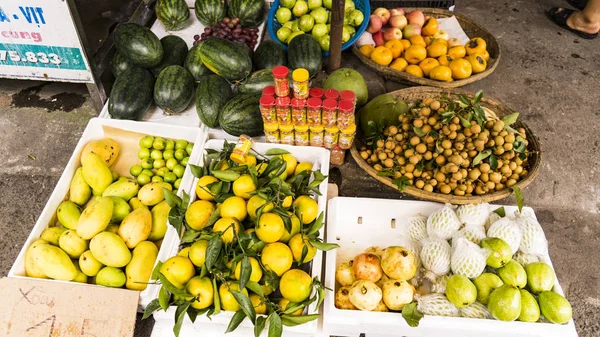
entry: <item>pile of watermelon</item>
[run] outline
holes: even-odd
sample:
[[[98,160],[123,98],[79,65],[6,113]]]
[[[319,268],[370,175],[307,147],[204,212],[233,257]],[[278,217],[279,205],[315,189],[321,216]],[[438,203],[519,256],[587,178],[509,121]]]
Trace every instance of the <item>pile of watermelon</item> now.
[[[187,109],[196,94],[195,105],[200,121],[212,128],[220,127],[229,134],[236,136],[243,134],[254,136],[262,134],[263,128],[259,105],[259,99],[263,88],[273,84],[272,68],[279,65],[286,65],[291,69],[306,68],[313,77],[322,70],[322,57],[318,42],[311,35],[299,36],[290,44],[288,52],[278,43],[270,40],[262,42],[253,53],[247,45],[216,37],[212,37],[195,45],[188,51],[185,41],[175,35],[169,35],[159,40],[151,30],[134,23],[125,23],[118,26],[115,31],[115,43],[117,50],[113,61],[112,70],[116,79],[110,94],[108,109],[112,118],[119,119],[141,120],[153,102],[167,114],[178,114]]]

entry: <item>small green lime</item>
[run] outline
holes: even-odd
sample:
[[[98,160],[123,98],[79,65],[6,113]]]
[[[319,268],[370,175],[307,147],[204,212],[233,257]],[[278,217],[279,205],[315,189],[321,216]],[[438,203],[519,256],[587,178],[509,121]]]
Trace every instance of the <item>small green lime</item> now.
[[[188,155],[192,155],[190,154],[192,153],[194,144],[193,143],[189,143],[186,147],[186,149],[185,149]]]
[[[177,140],[175,145],[175,149],[178,150],[180,149],[185,150],[185,149],[188,144],[189,143],[185,140],[181,139],[179,140]]]
[[[153,167],[154,160],[151,158],[145,158],[144,160],[143,158],[141,164],[142,168],[147,169],[152,169]]]
[[[172,170],[175,175],[179,178],[181,178],[183,176],[185,171],[185,167],[182,165],[176,165]]]
[[[153,166],[155,169],[159,169],[160,168],[165,167],[166,163],[164,159],[159,159],[161,160],[155,160],[153,164]]]
[[[170,173],[166,173],[164,177],[164,181],[168,183],[173,183],[177,180],[177,176],[172,172],[168,172]]]
[[[143,169],[141,165],[133,165],[130,169],[130,174],[135,177],[139,176],[141,173]]]
[[[166,166],[169,170],[173,170],[178,163],[177,159],[173,158],[171,158],[166,161]]]
[[[143,159],[145,159],[150,157],[150,150],[147,148],[140,148],[140,150],[138,152],[138,158]]]
[[[151,180],[150,176],[149,176],[145,174],[140,174],[137,178],[137,180],[138,184],[142,186],[150,182]]]
[[[162,151],[158,150],[152,150],[151,153],[151,158],[155,160],[163,159],[163,155]]]
[[[154,138],[153,136],[148,135],[143,137],[142,137],[139,144],[141,148],[147,148],[147,149],[151,148],[153,144]]]
[[[158,176],[153,176],[152,178],[152,182],[162,182],[164,181],[162,177]]]
[[[165,147],[165,141],[164,139],[160,137],[156,137],[154,140],[152,147],[155,149],[159,150],[163,150]]]

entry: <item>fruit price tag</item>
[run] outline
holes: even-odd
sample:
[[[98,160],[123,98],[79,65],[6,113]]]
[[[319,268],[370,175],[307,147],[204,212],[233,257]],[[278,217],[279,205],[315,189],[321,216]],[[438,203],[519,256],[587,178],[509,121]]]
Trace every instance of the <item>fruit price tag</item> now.
[[[139,292],[122,289],[114,289],[71,283],[63,283],[39,280],[3,278],[0,282],[0,297],[3,301],[0,311],[0,336],[12,337],[99,337],[104,336],[121,337],[133,337]]]

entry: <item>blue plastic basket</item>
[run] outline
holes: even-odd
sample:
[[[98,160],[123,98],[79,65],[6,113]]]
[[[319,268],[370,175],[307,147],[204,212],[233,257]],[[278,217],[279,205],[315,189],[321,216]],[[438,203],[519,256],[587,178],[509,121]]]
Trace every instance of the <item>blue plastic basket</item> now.
[[[363,13],[364,17],[363,23],[357,28],[354,36],[348,41],[342,45],[342,50],[349,49],[364,32],[368,25],[369,19],[371,12],[369,0],[354,0],[355,8],[359,10]],[[280,0],[275,0],[272,4],[267,18],[268,28],[269,34],[272,40],[276,41],[283,45],[287,51],[287,45],[280,41],[277,37],[276,33],[278,29],[283,26],[276,20],[275,14],[280,5]],[[322,52],[323,56],[328,56],[330,52]]]

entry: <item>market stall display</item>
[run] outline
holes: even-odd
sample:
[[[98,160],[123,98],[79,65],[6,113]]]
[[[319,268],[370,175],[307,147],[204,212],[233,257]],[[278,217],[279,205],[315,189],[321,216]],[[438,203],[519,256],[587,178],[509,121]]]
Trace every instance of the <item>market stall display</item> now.
[[[362,132],[351,152],[358,165],[380,182],[422,199],[459,204],[487,202],[504,198],[511,194],[510,186],[526,187],[536,177],[541,160],[539,143],[528,127],[518,117],[518,113],[501,103],[482,97],[482,93],[476,94],[456,89],[448,90],[426,87],[416,87],[385,94],[374,99],[359,112]],[[386,114],[376,113],[380,108],[386,108]]]
[[[364,37],[367,41],[355,44],[352,49],[353,53],[368,67],[387,79],[403,83],[448,88],[460,87],[480,80],[490,75],[496,68],[501,56],[500,47],[493,35],[464,15],[440,9],[408,8],[394,13],[394,17],[386,8],[381,8],[379,14],[374,13],[370,25],[373,37]],[[470,40],[461,42],[439,29],[438,19],[455,17]],[[384,29],[385,24],[392,26]]]

